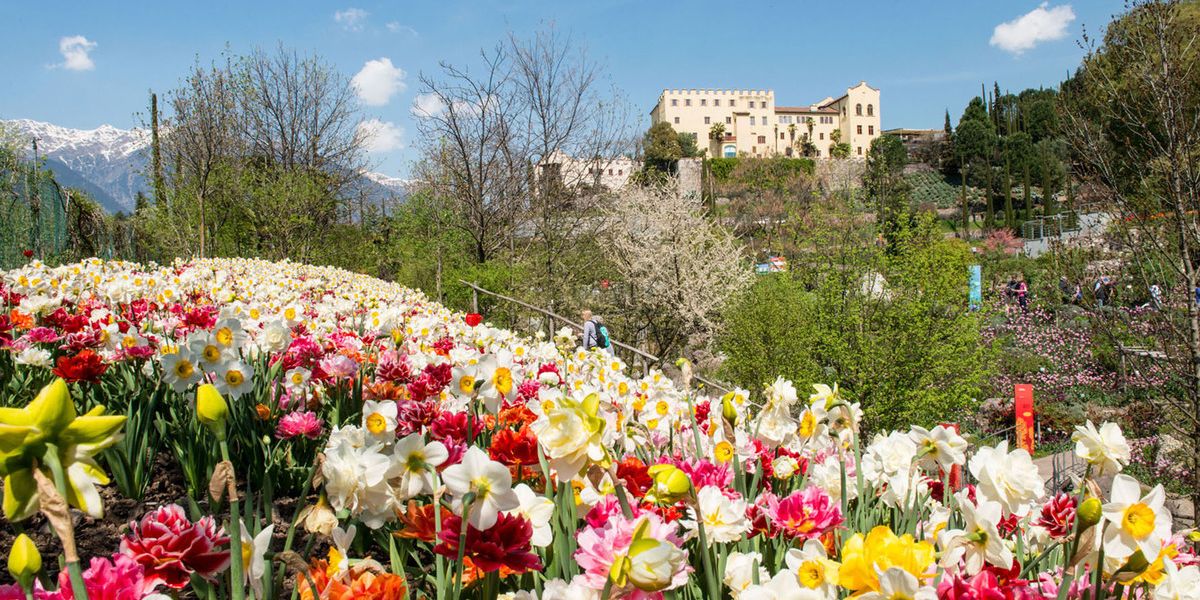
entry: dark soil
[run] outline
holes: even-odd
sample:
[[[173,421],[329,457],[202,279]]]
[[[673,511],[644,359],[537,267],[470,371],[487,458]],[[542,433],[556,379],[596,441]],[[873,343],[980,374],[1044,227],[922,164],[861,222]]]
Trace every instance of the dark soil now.
[[[157,456],[153,471],[156,476],[150,483],[141,503],[124,497],[111,485],[100,488],[100,495],[104,502],[105,514],[102,519],[96,519],[72,509],[75,526],[76,545],[84,568],[92,557],[108,557],[118,550],[121,537],[128,531],[129,523],[139,518],[145,513],[167,504],[185,501],[186,491],[181,473],[169,453],[162,453]],[[57,562],[62,550],[61,544],[45,517],[39,513],[19,525],[0,519],[0,548],[9,549],[16,536],[22,531],[34,541],[43,557],[44,569],[57,573]],[[0,583],[13,583],[6,569],[0,572]]]

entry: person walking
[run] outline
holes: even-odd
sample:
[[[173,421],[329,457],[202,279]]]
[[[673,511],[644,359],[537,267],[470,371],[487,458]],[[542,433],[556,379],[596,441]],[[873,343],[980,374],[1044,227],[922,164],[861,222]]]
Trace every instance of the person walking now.
[[[1098,307],[1102,308],[1109,303],[1110,296],[1112,291],[1110,282],[1108,276],[1103,276],[1095,282],[1094,293],[1096,301]]]
[[[603,317],[599,315],[594,315],[593,320],[596,333],[596,345],[610,354],[615,357],[614,347],[611,341],[608,330],[604,323]]]
[[[1016,290],[1016,295],[1018,303],[1023,313],[1028,313],[1028,286],[1023,276],[1017,281]]]
[[[590,310],[584,309],[581,314],[583,325],[583,333],[582,346],[584,350],[589,350],[597,346],[597,328],[596,324],[593,320],[593,316]]]

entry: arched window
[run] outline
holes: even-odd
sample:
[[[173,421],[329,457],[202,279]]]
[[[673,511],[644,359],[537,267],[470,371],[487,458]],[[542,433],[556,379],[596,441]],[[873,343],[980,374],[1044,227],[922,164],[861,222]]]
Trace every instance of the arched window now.
[[[868,104],[867,107],[867,116],[874,116],[873,105],[874,104]]]
[[[860,104],[856,104],[856,115],[858,116],[862,116],[862,105]]]

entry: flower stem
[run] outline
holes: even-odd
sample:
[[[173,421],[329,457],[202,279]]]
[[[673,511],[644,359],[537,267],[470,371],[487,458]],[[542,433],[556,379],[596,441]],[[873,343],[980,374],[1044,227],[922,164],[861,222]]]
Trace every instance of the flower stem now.
[[[58,456],[58,447],[54,444],[47,444],[44,459],[52,474],[57,491],[65,501],[68,496],[68,490],[66,476]],[[81,570],[77,556],[68,556],[66,564],[74,598],[86,600],[88,597]],[[68,524],[72,529],[70,533],[73,537],[73,525]],[[71,545],[75,546],[72,540]]]
[[[242,542],[239,501],[235,489],[230,498],[230,549],[231,594],[232,600],[242,600],[244,596],[244,590],[243,561],[241,549]],[[229,461],[228,443],[224,440],[220,440],[219,444],[223,461]],[[230,475],[236,477],[235,473]]]

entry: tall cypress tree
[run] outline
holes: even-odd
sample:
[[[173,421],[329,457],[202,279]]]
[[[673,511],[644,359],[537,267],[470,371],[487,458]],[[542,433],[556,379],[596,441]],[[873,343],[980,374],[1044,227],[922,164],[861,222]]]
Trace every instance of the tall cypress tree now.
[[[154,198],[156,205],[162,205],[165,197],[165,182],[164,178],[160,142],[157,97],[152,91],[150,109],[151,119],[152,181],[153,179]]]

